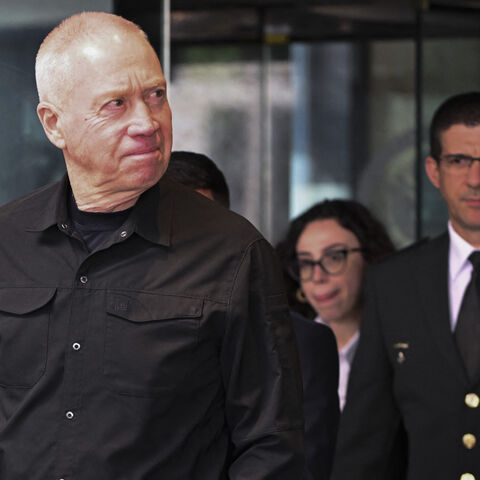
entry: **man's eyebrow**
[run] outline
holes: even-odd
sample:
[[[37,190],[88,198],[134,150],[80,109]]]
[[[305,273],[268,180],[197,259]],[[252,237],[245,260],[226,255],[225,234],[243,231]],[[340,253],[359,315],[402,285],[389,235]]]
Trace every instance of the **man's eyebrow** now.
[[[444,157],[447,158],[458,158],[467,159],[476,160],[480,161],[480,157],[474,157],[467,154],[459,153],[452,153],[448,154],[445,154]]]
[[[98,96],[95,103],[100,103],[106,100],[117,98],[121,97],[129,93],[131,89],[130,85],[128,83],[120,84],[102,92]],[[166,90],[166,80],[159,79],[153,81],[142,88],[142,92],[151,91],[160,88]]]
[[[166,80],[164,79],[159,79],[150,83],[148,84],[152,86],[148,86],[144,89],[148,90],[160,87],[162,88],[166,88],[167,84]]]

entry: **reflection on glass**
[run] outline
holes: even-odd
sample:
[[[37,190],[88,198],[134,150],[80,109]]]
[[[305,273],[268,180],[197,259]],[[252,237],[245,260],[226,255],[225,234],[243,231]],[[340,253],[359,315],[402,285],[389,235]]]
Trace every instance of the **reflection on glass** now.
[[[344,43],[301,44],[293,46],[291,58],[295,88],[291,189],[290,217],[294,217],[314,203],[327,198],[354,198],[366,204],[386,226],[398,246],[413,241],[415,218],[415,203],[414,162],[415,158],[414,109],[413,41],[373,41],[360,45],[354,42]]]

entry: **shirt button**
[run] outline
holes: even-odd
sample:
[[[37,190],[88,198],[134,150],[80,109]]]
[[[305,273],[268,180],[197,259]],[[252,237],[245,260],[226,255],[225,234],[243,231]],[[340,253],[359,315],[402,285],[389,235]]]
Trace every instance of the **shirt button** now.
[[[480,399],[479,396],[474,393],[468,393],[465,397],[465,402],[468,407],[472,408],[476,408],[478,407],[480,403]]]
[[[80,281],[82,284],[86,284],[88,281],[88,277],[84,275],[80,277]]]
[[[125,229],[124,232],[123,230],[120,234],[120,237],[123,238],[127,237],[128,233]]]
[[[80,350],[81,346],[79,343],[73,343],[72,348],[77,351]]]
[[[70,411],[66,412],[66,418],[71,420],[72,419],[74,418],[74,413]]]
[[[67,223],[63,223],[62,222],[61,227],[63,230],[68,230],[69,226]]]

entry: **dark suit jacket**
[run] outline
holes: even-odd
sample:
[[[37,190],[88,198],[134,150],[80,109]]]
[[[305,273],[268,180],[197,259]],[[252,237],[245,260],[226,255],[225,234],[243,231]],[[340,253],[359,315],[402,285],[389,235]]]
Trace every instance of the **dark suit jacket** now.
[[[365,305],[359,345],[352,367],[346,405],[342,415],[332,480],[387,480],[401,478],[412,480],[439,479],[459,479],[463,473],[470,473],[480,480],[480,446],[476,445],[470,450],[463,445],[463,436],[468,433],[480,436],[480,409],[468,405],[467,393],[480,394],[480,385],[469,383],[450,328],[448,292],[448,235],[444,234],[439,238],[410,247],[371,269],[367,274]]]
[[[338,386],[338,357],[336,341],[333,333],[329,327],[313,322],[296,313],[292,312],[292,322],[297,340],[304,392],[305,441],[306,469],[303,480],[328,480],[332,464],[339,417]]]

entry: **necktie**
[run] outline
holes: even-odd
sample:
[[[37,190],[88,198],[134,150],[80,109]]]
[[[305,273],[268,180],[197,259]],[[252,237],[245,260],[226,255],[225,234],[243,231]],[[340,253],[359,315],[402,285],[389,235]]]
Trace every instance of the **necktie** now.
[[[470,281],[465,290],[455,330],[455,338],[468,375],[471,381],[476,381],[480,372],[480,251],[475,251],[468,257],[473,267]]]

